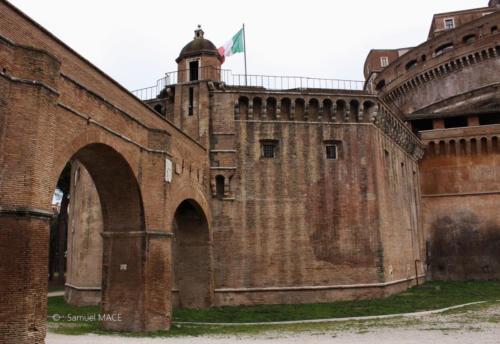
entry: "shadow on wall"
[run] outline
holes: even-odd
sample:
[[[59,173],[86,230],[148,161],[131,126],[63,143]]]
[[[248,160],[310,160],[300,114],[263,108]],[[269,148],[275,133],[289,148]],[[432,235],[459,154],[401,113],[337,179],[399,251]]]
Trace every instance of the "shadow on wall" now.
[[[430,254],[429,260],[433,279],[444,280],[500,279],[500,226],[492,221],[483,221],[474,213],[470,211],[457,211],[454,215],[438,217],[431,225]]]

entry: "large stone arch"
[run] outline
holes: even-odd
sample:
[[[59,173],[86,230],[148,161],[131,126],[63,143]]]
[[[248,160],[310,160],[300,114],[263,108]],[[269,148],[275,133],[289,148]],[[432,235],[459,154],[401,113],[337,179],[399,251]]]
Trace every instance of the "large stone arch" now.
[[[175,238],[172,246],[173,278],[174,287],[173,291],[174,295],[173,299],[174,305],[184,308],[205,308],[213,305],[214,297],[213,259],[212,246],[213,241],[211,229],[209,213],[203,208],[204,198],[196,197],[198,201],[193,198],[187,198],[178,203],[173,204],[178,204],[172,217],[172,228]]]

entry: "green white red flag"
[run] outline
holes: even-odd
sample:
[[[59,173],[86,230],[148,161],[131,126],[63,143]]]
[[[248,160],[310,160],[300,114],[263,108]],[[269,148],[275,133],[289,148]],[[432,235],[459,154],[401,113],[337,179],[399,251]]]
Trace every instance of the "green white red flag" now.
[[[236,53],[244,52],[245,48],[244,39],[244,30],[242,27],[234,36],[221,47],[218,49],[219,53],[223,58],[228,57]]]

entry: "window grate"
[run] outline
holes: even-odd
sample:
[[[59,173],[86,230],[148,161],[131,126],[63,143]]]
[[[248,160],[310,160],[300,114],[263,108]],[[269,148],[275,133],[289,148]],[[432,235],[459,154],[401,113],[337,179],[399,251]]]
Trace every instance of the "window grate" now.
[[[265,158],[275,158],[275,151],[276,145],[272,143],[264,143],[262,147],[262,156]]]
[[[337,149],[337,145],[333,144],[328,144],[330,145],[326,145],[326,158],[330,160],[337,160],[338,158]]]

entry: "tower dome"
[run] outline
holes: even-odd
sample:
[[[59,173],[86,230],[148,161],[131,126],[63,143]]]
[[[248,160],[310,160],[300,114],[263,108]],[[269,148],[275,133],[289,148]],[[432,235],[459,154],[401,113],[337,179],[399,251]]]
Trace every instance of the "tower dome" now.
[[[202,30],[200,24],[195,32],[195,36],[193,40],[183,47],[176,61],[178,65],[178,82],[191,82],[203,80],[212,80],[216,81],[220,80],[220,68],[224,58],[219,54],[218,50],[212,42],[204,38],[204,31]]]
[[[193,40],[183,47],[176,61],[178,63],[185,58],[198,57],[204,55],[213,56],[217,57],[221,62],[223,58],[220,55],[217,49],[213,43],[209,40],[204,38],[204,31],[202,30],[200,25],[198,25],[198,29],[195,32],[195,36]]]

